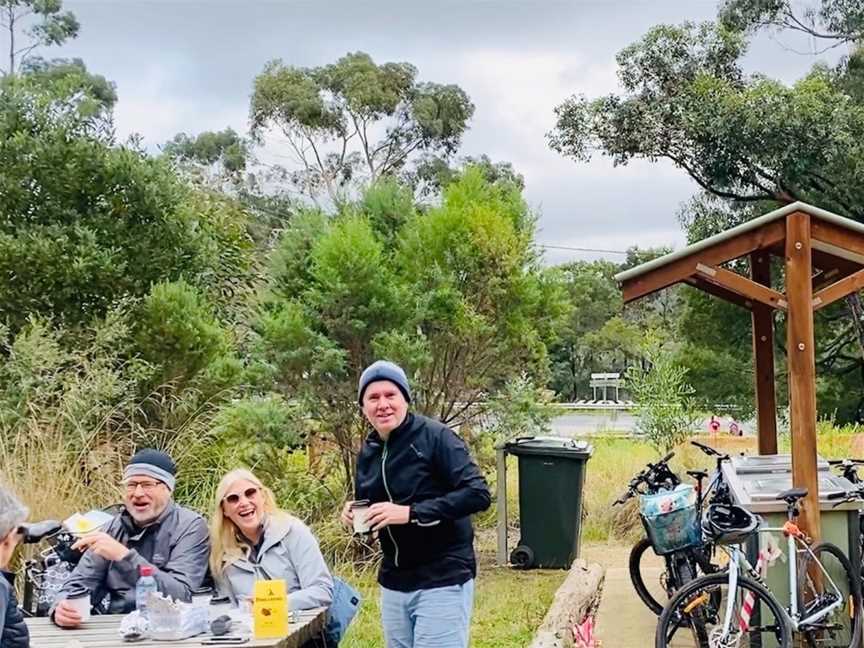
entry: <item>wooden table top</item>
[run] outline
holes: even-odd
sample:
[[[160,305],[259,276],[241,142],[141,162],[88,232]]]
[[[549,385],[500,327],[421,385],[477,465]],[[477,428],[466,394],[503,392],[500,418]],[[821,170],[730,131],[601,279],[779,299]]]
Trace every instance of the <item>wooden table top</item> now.
[[[181,646],[200,646],[202,641],[211,635],[204,634],[182,640],[173,641],[151,640],[128,642],[122,640],[118,631],[123,615],[94,615],[78,629],[63,629],[56,626],[46,617],[24,619],[30,631],[30,648],[147,648]],[[326,608],[319,608],[314,610],[300,611],[297,623],[290,623],[289,635],[281,639],[258,639],[250,638],[248,642],[240,644],[224,644],[241,646],[245,648],[298,648],[307,641],[319,635],[324,627]]]

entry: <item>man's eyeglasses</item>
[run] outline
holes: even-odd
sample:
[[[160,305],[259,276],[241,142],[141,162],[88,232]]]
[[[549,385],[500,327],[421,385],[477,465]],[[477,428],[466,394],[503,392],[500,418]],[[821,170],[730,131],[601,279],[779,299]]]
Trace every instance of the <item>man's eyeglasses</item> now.
[[[230,493],[223,498],[224,501],[232,505],[236,505],[240,500],[241,494],[235,493]],[[242,494],[248,501],[252,499],[259,493],[259,488],[255,487],[251,487],[244,490]]]
[[[162,483],[157,481],[125,481],[123,485],[127,493],[132,494],[136,492],[139,487],[146,493],[152,493]]]

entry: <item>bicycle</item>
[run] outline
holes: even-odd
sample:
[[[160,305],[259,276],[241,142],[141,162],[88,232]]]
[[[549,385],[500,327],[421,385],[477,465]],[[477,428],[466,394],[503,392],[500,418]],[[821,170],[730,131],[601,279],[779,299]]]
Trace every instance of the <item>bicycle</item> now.
[[[828,495],[828,500],[840,499],[844,501],[860,500],[864,499],[864,481],[859,477],[858,470],[859,466],[864,466],[864,460],[847,458],[840,460],[828,460],[829,465],[838,470],[841,476],[853,484],[856,488],[848,493],[833,493]],[[859,557],[862,557],[861,572],[862,583],[864,583],[864,553],[864,511],[859,512],[859,532],[858,536],[859,546]]]
[[[45,541],[49,541],[49,546],[38,554],[36,558],[26,560],[23,567],[24,590],[20,606],[24,615],[30,617],[47,616],[57,594],[82,556],[81,552],[74,550],[72,546],[77,538],[65,529],[60,522],[49,520],[43,522],[22,525],[22,543],[33,544]]]
[[[849,481],[854,484],[860,484],[862,481],[858,474],[858,466],[864,466],[864,460],[858,459],[844,458],[846,459],[833,460],[829,460],[828,464],[836,469],[839,469],[840,474]]]
[[[659,587],[666,594],[666,602],[680,586],[696,577],[700,573],[713,573],[719,568],[711,562],[715,551],[710,545],[700,543],[668,553],[657,547],[650,537],[646,536],[634,545],[630,553],[628,567],[631,582],[638,596],[651,611],[658,616],[662,613],[665,602],[661,602],[652,591],[657,589],[649,584],[643,574],[650,572],[643,565],[643,560],[652,560],[651,554],[663,556],[665,568],[660,576]],[[614,503],[619,504],[636,495],[654,494],[664,490],[672,490],[681,483],[679,478],[668,469],[668,461],[672,458],[671,454],[655,464],[651,464],[630,481],[627,493]],[[716,457],[716,473],[707,489],[703,489],[703,481],[709,476],[706,471],[686,471],[696,482],[697,510],[701,511],[706,501],[710,503],[730,501],[729,493],[720,469],[723,462],[728,460],[729,456],[718,452],[709,446],[693,441],[693,445],[709,456]],[[639,490],[644,485],[645,489]]]
[[[847,557],[837,546],[827,542],[813,543],[793,522],[799,513],[798,502],[808,494],[805,488],[793,488],[777,495],[777,499],[786,502],[787,522],[780,528],[761,527],[761,518],[736,506],[712,505],[706,513],[703,528],[710,540],[729,554],[729,562],[725,572],[702,576],[683,586],[672,598],[660,617],[655,638],[655,648],[683,648],[694,646],[701,648],[744,648],[770,646],[790,648],[793,633],[799,633],[810,648],[855,648],[861,636],[861,594],[859,581]],[[749,563],[740,545],[757,534],[782,532],[787,542],[787,564],[790,587],[790,605],[785,609],[767,586],[760,572]]]

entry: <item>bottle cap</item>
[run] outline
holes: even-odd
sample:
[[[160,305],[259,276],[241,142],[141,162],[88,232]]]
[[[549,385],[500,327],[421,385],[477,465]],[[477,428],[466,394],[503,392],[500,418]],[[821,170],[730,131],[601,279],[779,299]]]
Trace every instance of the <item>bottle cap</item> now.
[[[142,565],[139,569],[140,576],[152,576],[154,572],[154,568],[149,565]]]

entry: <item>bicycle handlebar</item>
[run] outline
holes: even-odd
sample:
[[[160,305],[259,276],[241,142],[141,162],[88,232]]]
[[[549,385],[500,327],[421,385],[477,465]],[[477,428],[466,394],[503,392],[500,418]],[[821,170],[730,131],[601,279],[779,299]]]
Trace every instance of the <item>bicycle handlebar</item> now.
[[[655,464],[654,465],[666,464],[669,461],[674,457],[675,453],[674,452],[670,452]]]
[[[691,440],[690,444],[698,448],[704,453],[709,456],[721,457],[725,457],[729,455],[724,455],[715,449],[711,447],[696,441]]]
[[[670,452],[655,463],[648,463],[646,468],[641,471],[631,479],[624,494],[614,501],[612,505],[618,505],[622,504],[639,493],[638,489],[640,485],[644,484],[650,487],[655,485],[655,479],[658,481],[667,481],[670,477],[679,482],[676,476],[669,470],[668,463],[674,456],[675,452]]]
[[[833,492],[826,495],[825,499],[831,501],[842,500],[836,503],[835,507],[845,502],[864,499],[864,484],[858,484],[852,489],[848,491]]]

